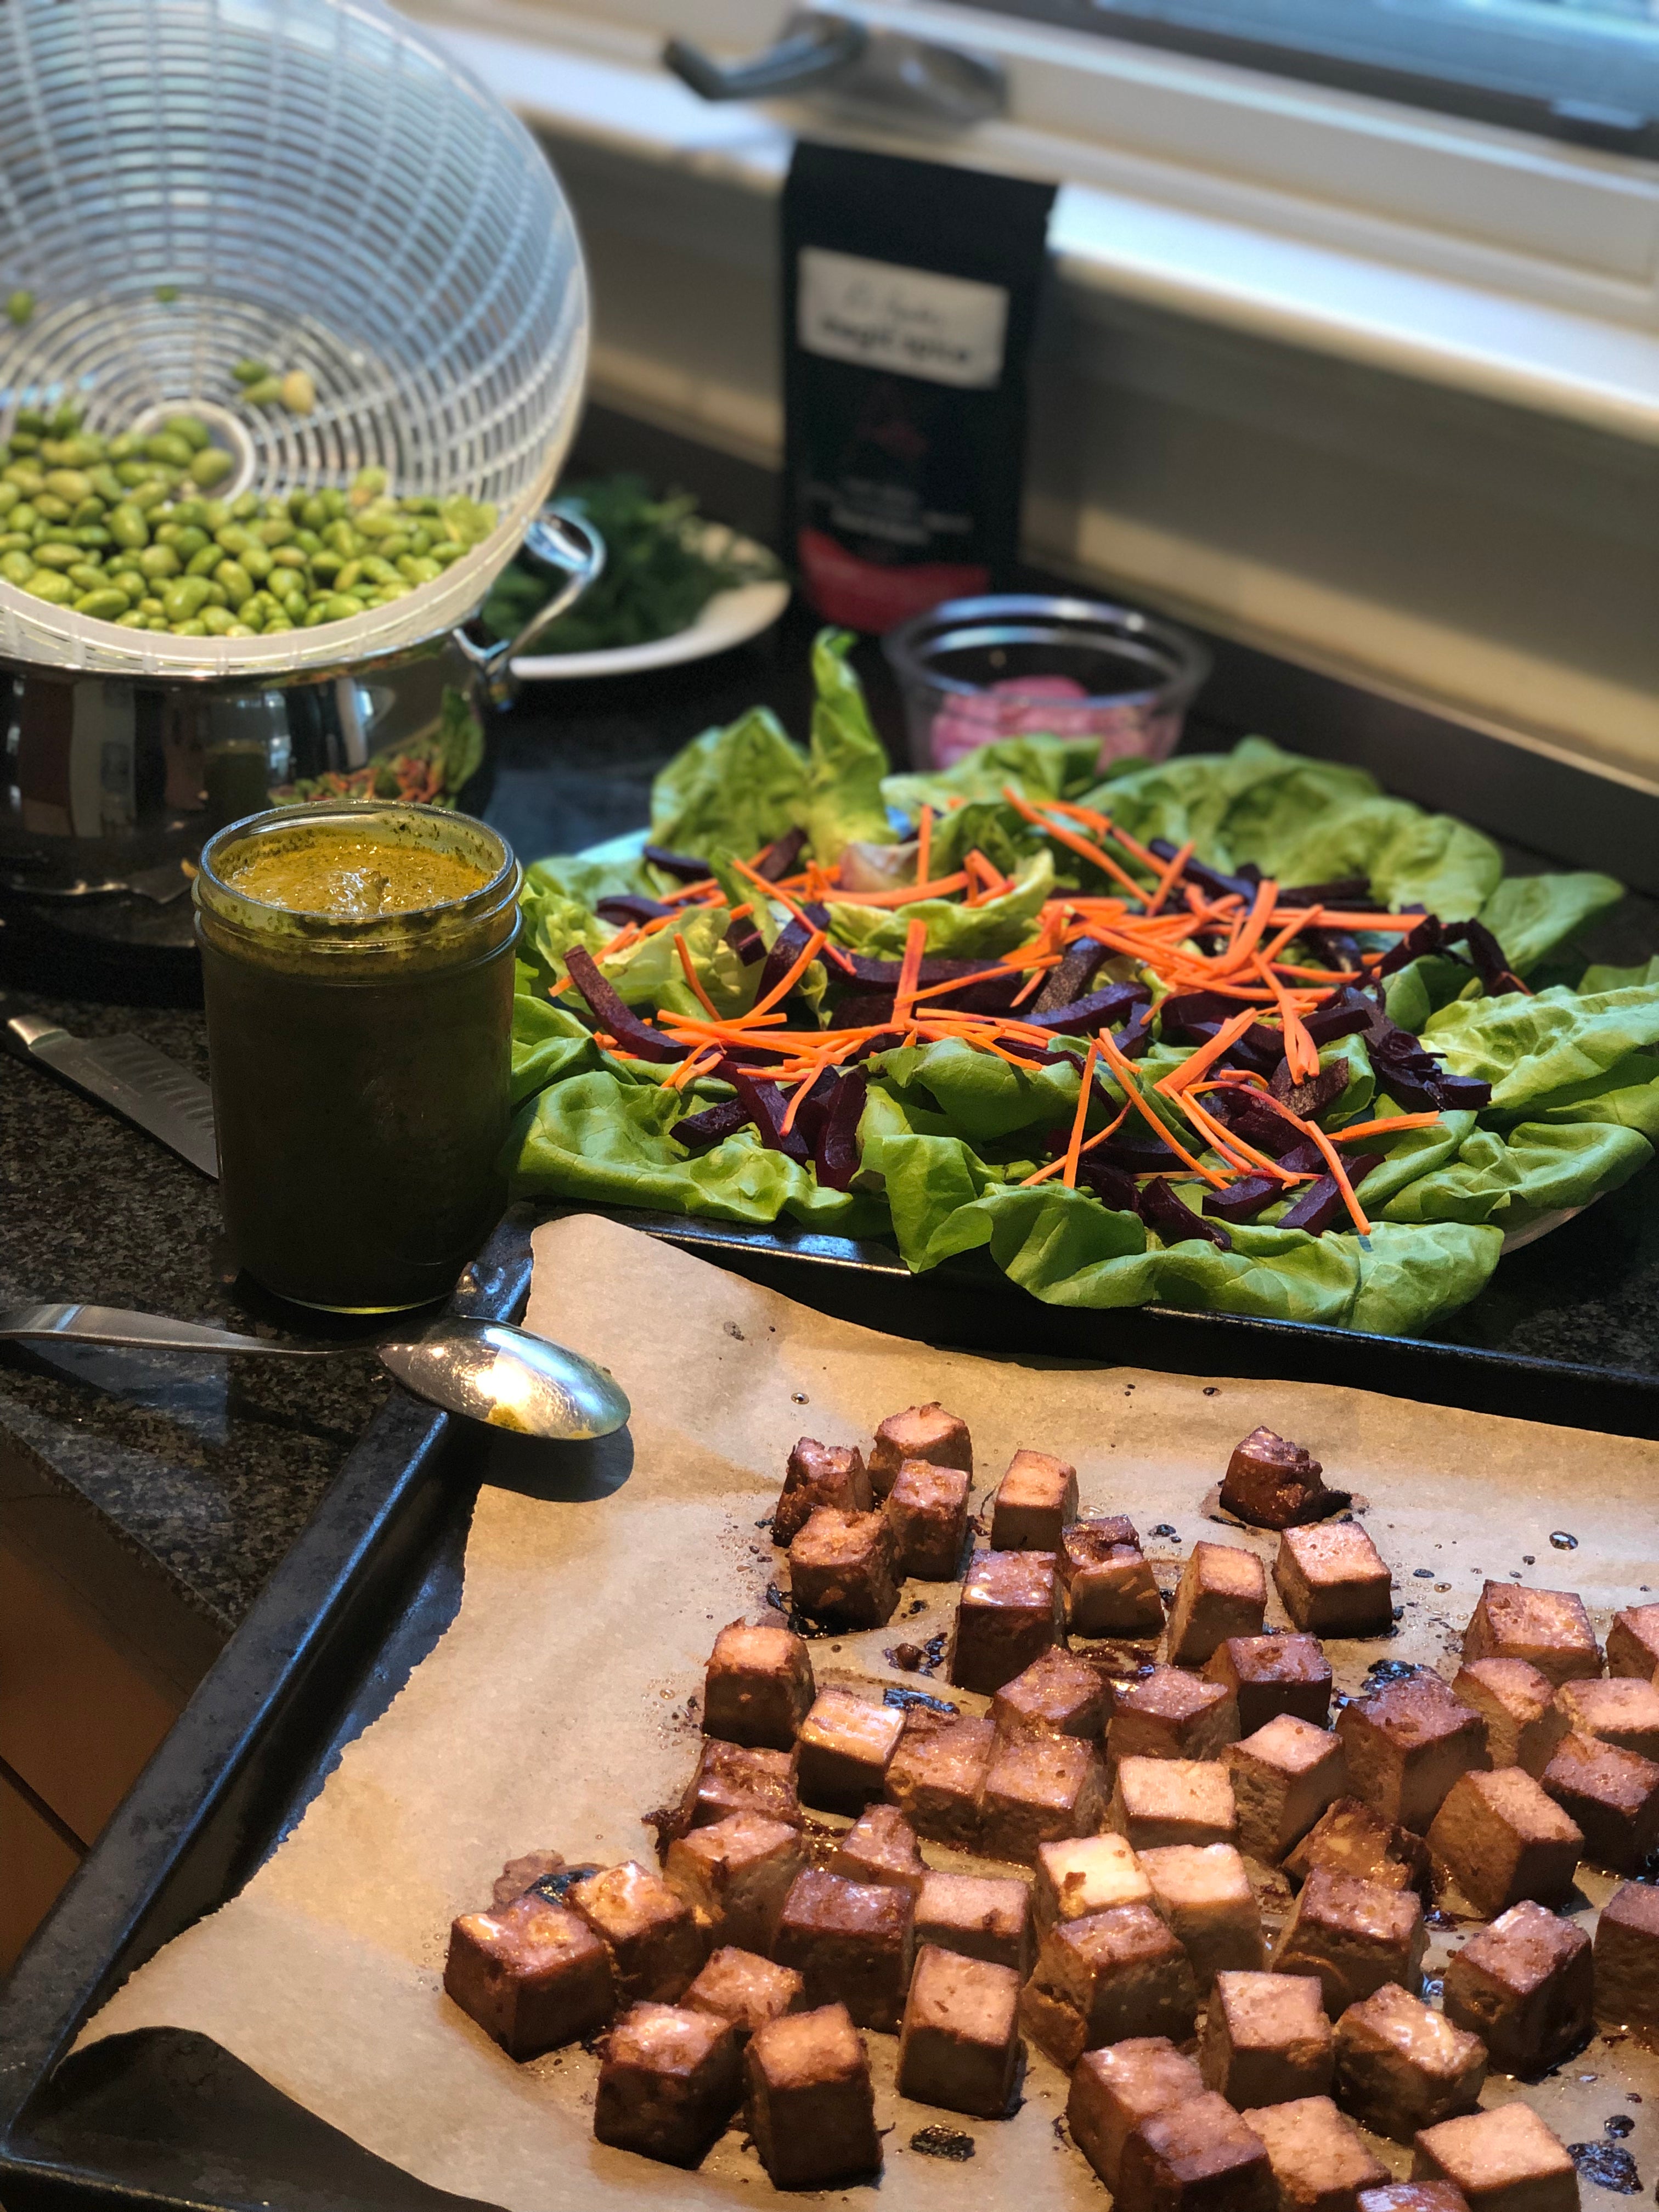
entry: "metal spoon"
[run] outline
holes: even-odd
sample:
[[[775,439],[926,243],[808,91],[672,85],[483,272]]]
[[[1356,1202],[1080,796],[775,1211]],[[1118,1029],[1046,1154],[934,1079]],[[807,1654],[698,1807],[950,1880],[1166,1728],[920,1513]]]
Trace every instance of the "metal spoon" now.
[[[619,1430],[630,1417],[629,1401],[608,1370],[574,1352],[506,1323],[451,1318],[435,1322],[420,1339],[374,1345],[382,1363],[409,1390],[453,1413],[535,1437],[566,1442],[596,1438]],[[61,1340],[124,1349],[316,1358],[363,1348],[358,1345],[304,1347],[116,1308],[70,1304],[40,1304],[0,1310],[0,1340]]]

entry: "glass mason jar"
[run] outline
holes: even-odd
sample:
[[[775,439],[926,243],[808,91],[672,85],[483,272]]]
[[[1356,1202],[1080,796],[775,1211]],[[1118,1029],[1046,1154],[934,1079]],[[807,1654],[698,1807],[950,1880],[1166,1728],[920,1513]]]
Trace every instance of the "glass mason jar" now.
[[[195,885],[196,932],[202,955],[223,1215],[238,1263],[269,1290],[302,1304],[350,1314],[394,1311],[443,1297],[498,1220],[506,1200],[504,1152],[510,1116],[510,1036],[520,870],[506,842],[478,821],[424,805],[341,802],[282,808],[234,823],[208,840]],[[447,867],[459,886],[427,903],[387,911],[311,911],[270,902],[269,870],[329,858],[349,839],[387,854],[387,869]],[[254,865],[267,872],[264,900],[237,885]],[[301,883],[296,895],[315,906],[317,894]]]

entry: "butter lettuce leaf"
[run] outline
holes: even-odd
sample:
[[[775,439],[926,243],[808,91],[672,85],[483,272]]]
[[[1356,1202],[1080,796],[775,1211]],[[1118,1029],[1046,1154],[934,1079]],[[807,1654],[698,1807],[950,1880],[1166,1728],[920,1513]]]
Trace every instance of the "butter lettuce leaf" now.
[[[1615,905],[1624,895],[1624,886],[1613,878],[1593,871],[1510,878],[1498,884],[1478,915],[1502,945],[1511,970],[1524,977],[1596,915]]]
[[[930,955],[959,957],[993,957],[1014,949],[1030,936],[1036,917],[1055,887],[1053,859],[1044,848],[1029,860],[1009,890],[972,908],[942,898],[920,900],[896,909],[865,907],[830,898],[827,902],[834,939],[853,950],[877,958],[902,958],[910,923],[919,919],[927,924],[926,951]]]
[[[1352,1239],[1360,1274],[1359,1286],[1346,1324],[1352,1328],[1387,1335],[1413,1334],[1466,1304],[1483,1289],[1501,1255],[1503,1231],[1491,1226],[1449,1222],[1408,1226],[1375,1221],[1370,1240]]]
[[[1399,1192],[1382,1210],[1387,1219],[1397,1222],[1494,1223],[1507,1234],[1558,1208],[1581,1206],[1627,1180],[1651,1159],[1654,1149],[1638,1131],[1615,1122],[1521,1123],[1504,1136],[1478,1128],[1463,1142],[1455,1160],[1423,1175]]]
[[[659,774],[652,785],[651,842],[697,857],[728,853],[745,860],[805,819],[808,781],[807,757],[792,743],[769,709],[756,708],[723,729],[712,729],[690,742]]]
[[[1580,994],[1593,994],[1647,984],[1659,984],[1659,955],[1655,955],[1644,965],[1627,967],[1596,964],[1586,969],[1578,986]]]
[[[862,687],[847,657],[854,641],[850,632],[819,631],[811,650],[815,698],[812,712],[803,821],[812,857],[832,865],[848,842],[855,841],[881,844],[896,842],[881,792],[888,758],[870,720]]]
[[[942,815],[956,801],[1000,801],[1005,787],[1012,786],[1033,803],[1052,798],[1077,799],[1094,781],[1098,746],[1097,738],[1067,739],[1042,734],[997,741],[975,750],[947,770],[891,775],[884,779],[882,792],[886,805],[914,826],[925,803]]]
[[[1502,1115],[1522,1113],[1556,1094],[1605,1079],[1620,1062],[1659,1042],[1659,986],[1648,985],[1584,995],[1555,986],[1530,997],[1518,994],[1456,1002],[1433,1015],[1421,1033],[1427,1048],[1443,1057],[1451,1073],[1485,1079],[1492,1084],[1492,1112]]]

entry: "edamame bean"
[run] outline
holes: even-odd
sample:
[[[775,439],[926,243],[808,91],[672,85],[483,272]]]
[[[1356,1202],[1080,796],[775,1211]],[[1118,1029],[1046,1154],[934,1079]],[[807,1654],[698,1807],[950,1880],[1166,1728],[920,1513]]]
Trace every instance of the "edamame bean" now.
[[[125,593],[110,587],[88,589],[73,603],[76,612],[108,621],[118,620],[128,612],[128,604]]]
[[[196,453],[189,466],[190,476],[195,483],[205,488],[221,482],[233,471],[235,465],[233,456],[222,448],[209,446]]]
[[[138,555],[139,567],[147,576],[155,580],[169,579],[178,575],[183,564],[171,547],[164,545],[149,545]]]
[[[147,545],[150,539],[150,529],[143,509],[124,500],[120,504],[112,507],[108,516],[108,526],[114,541],[124,547],[137,549]]]
[[[11,583],[22,585],[35,573],[36,564],[27,552],[12,548],[0,555],[0,575]]]
[[[19,288],[10,291],[6,301],[6,314],[12,325],[21,328],[31,319],[34,310],[35,301],[33,294],[26,289]]]
[[[181,623],[192,619],[208,602],[210,594],[209,580],[203,577],[188,575],[172,581],[162,594],[164,609],[170,622]]]
[[[49,569],[42,568],[37,570],[21,587],[29,594],[52,604],[64,605],[70,603],[76,596],[76,588],[65,575]]]

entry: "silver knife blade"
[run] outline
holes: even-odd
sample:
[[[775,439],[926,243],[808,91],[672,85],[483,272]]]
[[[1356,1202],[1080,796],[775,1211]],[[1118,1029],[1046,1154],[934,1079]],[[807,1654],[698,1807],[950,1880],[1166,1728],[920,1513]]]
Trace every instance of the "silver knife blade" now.
[[[127,1036],[89,1041],[32,1016],[16,1016],[6,1025],[31,1054],[76,1086],[155,1136],[204,1174],[217,1178],[218,1169],[212,1098],[209,1087],[142,1039]]]

